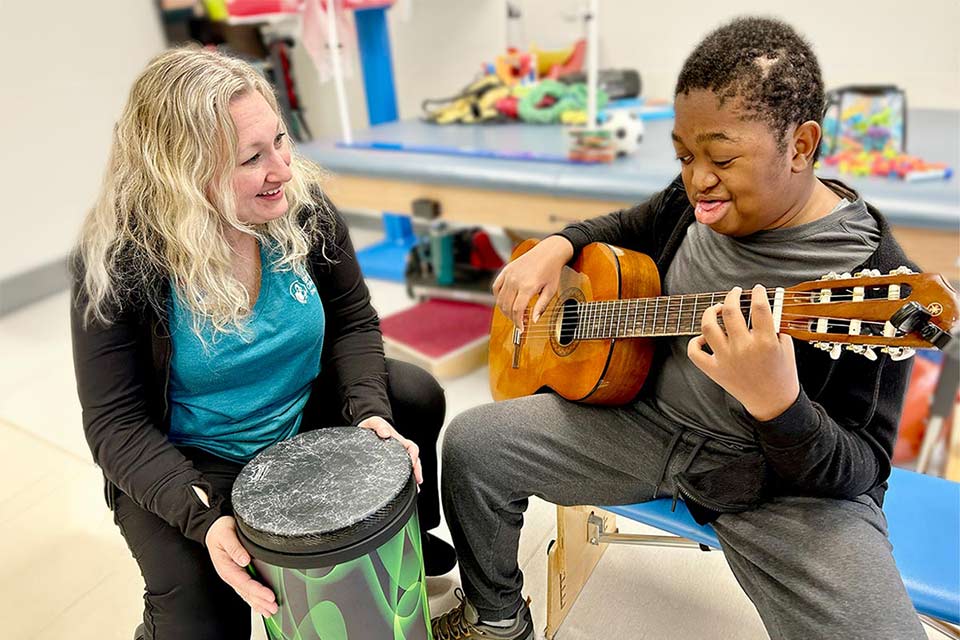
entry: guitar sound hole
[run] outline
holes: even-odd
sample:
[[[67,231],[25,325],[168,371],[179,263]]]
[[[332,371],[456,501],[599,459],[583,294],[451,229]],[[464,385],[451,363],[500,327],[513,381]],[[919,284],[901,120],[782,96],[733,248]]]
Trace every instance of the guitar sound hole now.
[[[563,303],[558,336],[558,343],[562,346],[567,346],[573,342],[575,338],[577,328],[579,324],[579,301],[571,298],[564,301]]]

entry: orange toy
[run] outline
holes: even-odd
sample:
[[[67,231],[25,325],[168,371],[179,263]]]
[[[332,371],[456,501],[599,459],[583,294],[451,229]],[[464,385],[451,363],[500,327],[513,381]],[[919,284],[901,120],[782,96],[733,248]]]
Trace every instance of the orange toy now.
[[[555,79],[564,74],[581,71],[584,62],[586,44],[585,40],[581,39],[568,49],[549,51],[531,47],[530,53],[511,50],[504,55],[496,57],[494,68],[497,75],[504,84],[512,86],[525,79],[532,81],[547,77]]]

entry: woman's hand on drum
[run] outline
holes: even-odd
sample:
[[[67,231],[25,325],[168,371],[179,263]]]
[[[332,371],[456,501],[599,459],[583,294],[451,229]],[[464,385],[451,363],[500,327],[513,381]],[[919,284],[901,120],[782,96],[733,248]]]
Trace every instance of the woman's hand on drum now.
[[[231,516],[221,516],[211,525],[205,536],[205,543],[213,565],[220,578],[235,590],[238,595],[258,614],[265,617],[270,617],[278,611],[275,595],[272,590],[255,580],[244,568],[250,563],[250,557],[237,538],[235,519]]]
[[[361,421],[358,425],[359,427],[372,430],[381,438],[385,439],[392,438],[396,440],[403,446],[410,456],[412,462],[414,474],[417,484],[421,484],[423,479],[421,465],[419,458],[419,448],[415,443],[399,434],[391,424],[381,417],[371,417]]]
[[[549,302],[557,292],[562,268],[573,256],[574,250],[570,241],[561,236],[549,236],[526,253],[509,263],[500,273],[492,285],[492,291],[496,298],[496,305],[519,329],[524,329],[524,313],[532,297],[539,294],[539,298],[532,312],[531,321],[537,322]]]

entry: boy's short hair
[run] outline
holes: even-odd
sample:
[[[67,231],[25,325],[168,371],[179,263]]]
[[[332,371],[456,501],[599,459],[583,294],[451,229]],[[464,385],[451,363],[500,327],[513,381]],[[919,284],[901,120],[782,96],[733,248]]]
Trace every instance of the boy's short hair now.
[[[809,43],[786,23],[772,18],[741,17],[715,30],[703,39],[686,60],[678,78],[674,95],[685,94],[692,90],[705,89],[717,93],[721,102],[740,96],[749,112],[746,117],[766,122],[778,137],[781,152],[786,148],[786,135],[790,126],[812,120],[821,123],[825,103],[824,88],[820,67]],[[814,158],[819,156],[819,147]]]

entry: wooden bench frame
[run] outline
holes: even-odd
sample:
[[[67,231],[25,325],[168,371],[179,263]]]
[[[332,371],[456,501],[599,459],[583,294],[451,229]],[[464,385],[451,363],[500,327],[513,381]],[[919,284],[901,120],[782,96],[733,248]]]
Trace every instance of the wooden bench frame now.
[[[685,538],[669,535],[620,534],[616,526],[616,515],[595,507],[583,506],[567,507],[557,506],[557,537],[548,547],[547,588],[547,620],[545,634],[547,640],[553,640],[560,627],[609,544],[634,544],[641,545],[698,548],[706,551],[710,549],[703,545]],[[960,640],[960,629],[946,622],[919,613],[922,622],[955,640]]]

